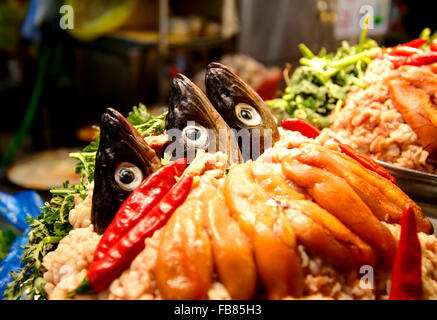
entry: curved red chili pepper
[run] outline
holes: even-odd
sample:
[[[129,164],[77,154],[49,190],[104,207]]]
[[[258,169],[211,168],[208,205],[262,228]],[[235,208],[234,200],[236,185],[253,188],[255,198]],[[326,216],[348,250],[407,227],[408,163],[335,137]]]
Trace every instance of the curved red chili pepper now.
[[[428,39],[426,38],[418,38],[403,44],[403,46],[406,46],[414,48],[418,48],[427,43],[428,41]]]
[[[396,184],[396,179],[392,176],[390,174],[386,169],[378,164],[378,163],[368,156],[359,152],[348,145],[342,144],[337,141],[337,142],[342,153],[343,153],[354,159],[366,168],[371,170],[383,177],[389,180],[394,184]]]
[[[411,55],[425,52],[421,49],[404,45],[400,45],[398,46],[384,49],[383,52],[389,54],[393,56],[411,56]]]
[[[406,65],[420,66],[424,65],[428,65],[437,62],[437,52],[433,51],[429,51],[431,52],[425,52],[418,54],[413,55],[407,58],[405,64]]]
[[[404,210],[401,222],[401,230],[400,239],[395,258],[392,270],[392,276],[389,300],[422,300],[422,266],[421,261],[422,255],[420,242],[418,238],[414,214],[412,205],[408,203]]]
[[[145,247],[145,239],[152,236],[155,231],[164,226],[173,213],[185,200],[190,192],[193,181],[193,176],[185,175],[173,186],[157,205],[156,205],[145,215],[131,229],[115,242],[113,246],[109,248],[104,257],[97,260],[93,260],[88,271],[87,275],[79,286],[73,291],[67,294],[67,298],[72,298],[77,294],[99,292],[103,290],[128,267],[134,259]]]
[[[287,119],[282,119],[280,123],[281,127],[287,130],[300,132],[303,135],[309,138],[316,138],[320,133],[320,131],[316,128],[307,122],[301,119],[295,118],[285,118]]]
[[[117,212],[113,220],[103,234],[101,238],[94,254],[94,259],[98,259],[103,258],[108,249],[146,214],[152,208],[157,204],[176,182],[176,177],[180,176],[184,170],[187,164],[187,158],[181,158],[159,169],[147,177],[130,195],[123,203]]]

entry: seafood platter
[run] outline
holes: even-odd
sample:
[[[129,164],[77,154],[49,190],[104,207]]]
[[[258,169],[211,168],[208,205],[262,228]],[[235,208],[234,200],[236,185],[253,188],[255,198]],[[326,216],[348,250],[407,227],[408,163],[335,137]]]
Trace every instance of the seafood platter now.
[[[279,98],[265,101],[246,83],[226,66],[216,62],[210,63],[204,74],[204,91],[180,73],[171,82],[168,109],[162,115],[152,116],[144,105],[138,105],[127,116],[110,107],[102,114],[97,138],[82,151],[71,155],[76,161],[81,183],[52,189],[52,200],[43,207],[39,216],[29,221],[30,230],[20,268],[15,270],[4,294],[7,299],[50,299],[143,300],[318,299],[349,299],[404,300],[437,299],[437,245],[432,218],[420,205],[417,197],[426,193],[420,200],[432,208],[437,198],[437,41],[426,31],[417,40],[390,48],[381,48],[372,40],[363,38],[355,47],[344,42],[337,52],[313,54],[304,44],[300,46],[303,55],[297,70],[284,70],[285,89]],[[368,270],[372,270],[372,279],[362,280]],[[408,179],[417,184],[408,189]]]

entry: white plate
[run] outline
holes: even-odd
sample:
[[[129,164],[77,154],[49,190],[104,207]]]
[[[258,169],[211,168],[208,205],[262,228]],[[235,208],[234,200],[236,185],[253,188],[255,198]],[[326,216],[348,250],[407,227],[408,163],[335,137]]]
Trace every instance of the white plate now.
[[[74,149],[60,148],[62,149],[48,150],[30,155],[13,164],[7,171],[7,178],[13,183],[19,186],[27,189],[42,190],[48,190],[55,187],[61,187],[64,181],[69,180],[71,185],[80,183],[79,175],[75,174],[76,160],[69,158],[69,153],[79,150]]]

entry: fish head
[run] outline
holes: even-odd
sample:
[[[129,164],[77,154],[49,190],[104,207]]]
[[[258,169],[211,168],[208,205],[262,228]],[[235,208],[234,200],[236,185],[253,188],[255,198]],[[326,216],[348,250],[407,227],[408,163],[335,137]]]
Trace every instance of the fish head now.
[[[136,189],[145,178],[160,167],[161,163],[160,159],[156,156],[155,151],[149,147],[137,130],[118,112],[112,108],[108,108],[101,117],[100,126],[100,134],[99,147],[96,156],[94,178],[94,187],[92,203],[92,212],[91,216],[95,231],[101,235],[112,220],[119,208],[134,189]]]
[[[240,163],[242,159],[236,140],[232,131],[217,111],[212,105],[204,93],[195,84],[182,74],[178,74],[173,80],[170,88],[168,113],[166,119],[166,131],[169,141],[165,149],[165,153],[170,152],[173,158],[187,158],[189,163],[193,160],[196,154],[197,150],[201,149],[210,153],[214,153],[220,151],[227,155],[229,163]]]
[[[277,122],[272,113],[263,100],[253,89],[238,76],[227,67],[219,63],[212,62],[208,66],[205,77],[206,92],[207,96],[213,105],[229,126],[236,131],[236,137],[243,156],[244,160],[255,159],[280,138],[277,126]]]

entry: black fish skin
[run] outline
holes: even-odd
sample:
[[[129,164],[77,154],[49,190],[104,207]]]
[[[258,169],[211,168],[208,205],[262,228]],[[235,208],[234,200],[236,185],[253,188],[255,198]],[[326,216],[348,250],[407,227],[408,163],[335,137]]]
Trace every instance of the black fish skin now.
[[[254,129],[260,132],[260,150],[259,154],[251,154],[250,159],[255,160],[258,156],[264,152],[264,143],[271,146],[280,138],[279,132],[277,126],[276,120],[270,110],[259,95],[247,84],[227,67],[219,63],[213,62],[208,65],[205,77],[206,94],[213,105],[230,127],[240,132],[241,129],[246,129],[250,133],[249,141],[259,137],[255,136]],[[235,107],[240,103],[245,103],[251,106],[257,110],[262,120],[260,124],[255,126],[249,126],[240,121],[236,116]],[[264,129],[272,130],[272,135],[271,140],[264,136]],[[240,149],[243,150],[241,143],[245,139],[239,140]]]
[[[121,189],[115,180],[114,175],[116,169],[119,164],[123,162],[129,162],[137,166],[143,172],[143,179],[160,167],[161,163],[154,150],[150,148],[138,132],[133,127],[122,115],[112,108],[108,108],[102,116],[100,126],[100,142],[96,157],[91,219],[95,230],[98,234],[102,234],[110,223],[121,205],[131,192]]]
[[[210,129],[209,138],[214,138],[216,143],[215,147],[215,151],[220,151],[228,155],[228,163],[239,163],[243,160],[233,133],[229,127],[204,94],[195,84],[182,74],[178,74],[173,80],[170,89],[170,93],[168,114],[166,118],[166,129],[168,133],[170,129],[177,129],[181,132],[186,127],[188,122],[192,122],[205,128]],[[166,146],[173,144],[184,150],[184,156],[188,158],[188,164],[192,161],[192,157],[193,153],[188,152],[189,147],[182,137],[178,136]],[[219,140],[219,130],[223,136]],[[195,147],[190,147],[196,149]]]

